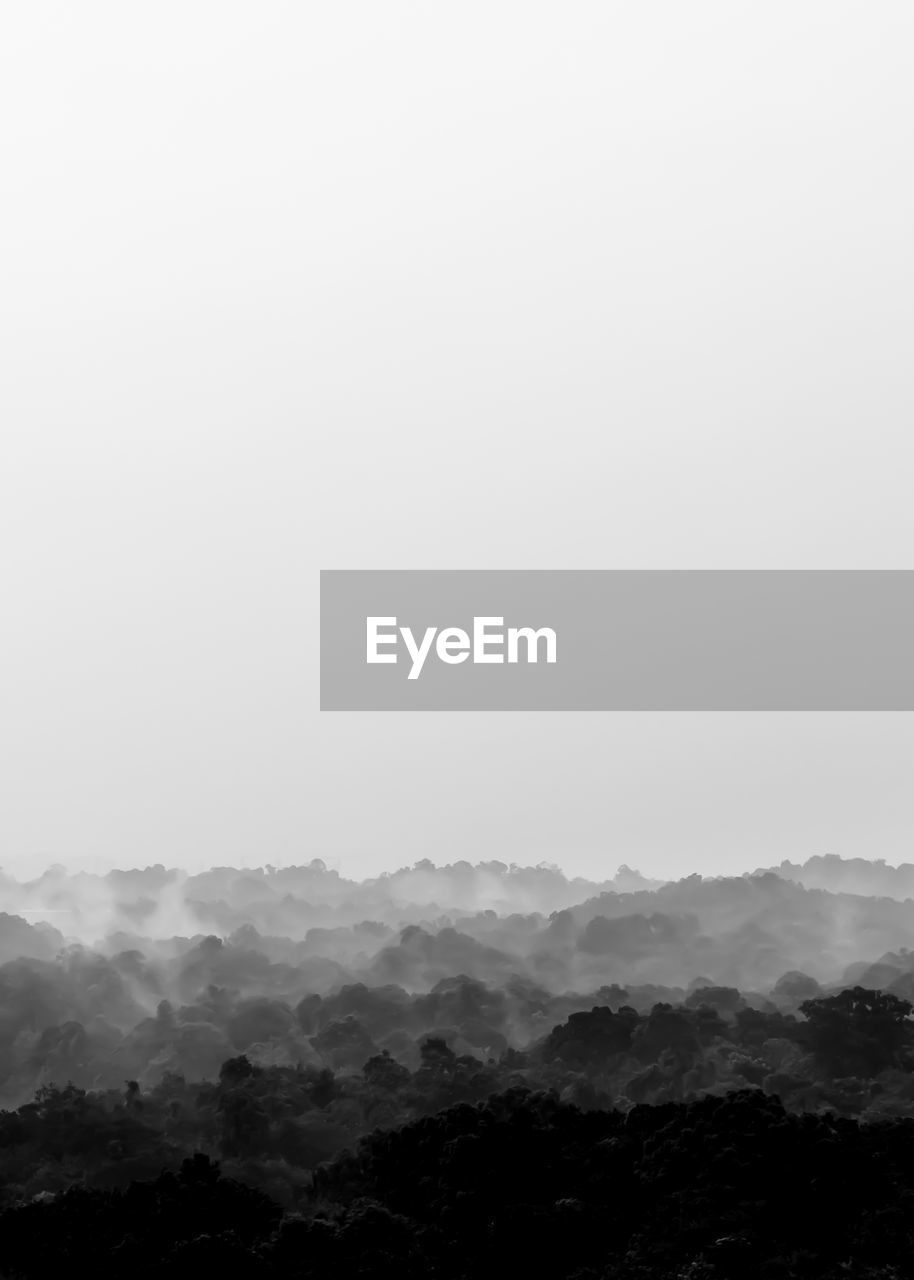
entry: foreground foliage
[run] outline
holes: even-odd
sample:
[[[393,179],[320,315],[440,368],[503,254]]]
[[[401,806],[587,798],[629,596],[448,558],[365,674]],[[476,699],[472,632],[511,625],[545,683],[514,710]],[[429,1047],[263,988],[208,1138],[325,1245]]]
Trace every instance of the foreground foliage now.
[[[659,1276],[691,1280],[774,1280],[781,1277],[902,1277],[914,1268],[914,1120],[864,1124],[838,1117],[790,1114],[777,1099],[750,1090],[686,1103],[587,1113],[549,1093],[517,1088],[472,1105],[464,1104],[362,1140],[355,1151],[321,1167],[301,1213],[285,1213],[265,1196],[226,1177],[206,1156],[186,1161],[178,1172],[120,1190],[73,1188],[55,1197],[7,1209],[0,1217],[0,1267],[5,1276],[22,1280],[72,1272],[100,1277],[219,1274],[260,1277],[436,1277],[440,1280],[475,1280],[516,1275],[556,1280],[612,1280]]]

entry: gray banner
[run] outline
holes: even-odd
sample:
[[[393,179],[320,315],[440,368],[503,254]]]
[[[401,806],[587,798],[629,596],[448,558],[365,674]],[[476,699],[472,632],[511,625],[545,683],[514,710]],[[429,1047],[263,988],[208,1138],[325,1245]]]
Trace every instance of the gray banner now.
[[[321,576],[321,710],[625,711],[813,711],[914,710],[914,571],[406,571],[322,571]]]

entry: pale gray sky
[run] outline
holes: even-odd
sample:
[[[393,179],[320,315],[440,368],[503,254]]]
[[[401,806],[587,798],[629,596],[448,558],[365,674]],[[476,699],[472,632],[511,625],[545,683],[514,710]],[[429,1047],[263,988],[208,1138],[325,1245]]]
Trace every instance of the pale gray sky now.
[[[833,0],[479,3],[52,3],[6,6],[0,32],[0,223],[0,863],[7,868],[326,860],[359,875],[427,856],[551,860],[595,876],[625,861],[657,874],[735,869],[821,852],[912,858],[914,727],[909,716],[321,716],[317,711],[317,570],[322,567],[694,567],[913,568],[912,462],[914,5]]]

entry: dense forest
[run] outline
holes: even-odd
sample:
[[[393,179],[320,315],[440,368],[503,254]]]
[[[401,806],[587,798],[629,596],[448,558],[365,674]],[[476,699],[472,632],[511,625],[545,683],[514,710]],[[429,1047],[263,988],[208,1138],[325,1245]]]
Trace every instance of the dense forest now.
[[[626,868],[602,883],[566,879],[556,867],[424,863],[362,884],[345,880],[318,861],[298,868],[218,869],[196,877],[158,867],[86,877],[55,869],[29,884],[0,881],[0,1277],[41,1277],[74,1267],[94,1276],[188,1274],[208,1265],[237,1275],[479,1277],[513,1274],[586,1280],[631,1277],[899,1277],[914,1274],[914,911],[902,894],[911,869],[825,857],[740,877],[653,882]]]

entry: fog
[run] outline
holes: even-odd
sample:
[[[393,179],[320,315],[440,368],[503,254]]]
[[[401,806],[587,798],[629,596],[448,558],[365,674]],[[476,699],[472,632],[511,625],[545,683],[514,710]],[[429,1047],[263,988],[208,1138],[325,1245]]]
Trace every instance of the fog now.
[[[470,1131],[502,1133],[516,1191],[533,1132],[580,1130],[563,1187],[579,1188],[583,1143],[598,1143],[598,1168],[614,1156],[605,1134],[635,1132],[651,1112],[685,1151],[709,1116],[727,1144],[769,1142],[822,1140],[833,1162],[835,1141],[907,1147],[914,1106],[914,897],[914,866],[817,856],[735,876],[652,881],[626,865],[601,882],[568,876],[556,865],[422,861],[366,880],[347,879],[318,860],[300,866],[214,867],[197,875],[160,865],[99,875],[54,868],[29,881],[0,880],[0,1171],[4,1196],[0,1256],[11,1273],[39,1277],[50,1238],[35,1225],[86,1200],[112,1239],[86,1241],[84,1260],[104,1246],[119,1269],[138,1231],[161,1253],[180,1231],[192,1237],[194,1256],[238,1257],[244,1230],[259,1239],[258,1259],[306,1233],[311,1251],[350,1248],[348,1203],[355,1197],[370,1220],[352,1248],[367,1250],[388,1231],[381,1188],[367,1209],[360,1197],[390,1150],[404,1143],[405,1162],[383,1176],[388,1192],[405,1169],[413,1187],[394,1196],[400,1214],[421,1185],[421,1144],[445,1135],[435,1185],[453,1165],[458,1188],[445,1194],[466,1214],[466,1179],[475,1187],[489,1166]],[[170,1202],[188,1206],[185,1226],[160,1217]],[[413,1275],[421,1274],[435,1243],[426,1242]],[[135,1204],[145,1206],[137,1225],[126,1230]],[[236,1207],[214,1221],[223,1196]],[[582,1248],[577,1226],[567,1238]]]
[[[680,1004],[698,987],[735,990],[756,1009],[796,1008],[800,1000],[776,996],[790,975],[801,975],[800,994],[861,983],[905,997],[914,993],[914,954],[907,948],[914,929],[913,868],[830,857],[730,877],[652,881],[626,866],[601,883],[567,877],[557,866],[420,862],[364,881],[347,880],[318,860],[298,867],[214,868],[196,875],[159,866],[100,874],[71,874],[60,866],[22,884],[5,875],[0,885],[0,995],[5,1013],[6,1096],[15,1101],[63,1070],[54,1038],[67,1031],[69,1073],[95,1087],[126,1075],[152,1085],[168,1070],[211,1076],[234,1047],[274,1064],[340,1065],[321,1051],[320,1034],[339,1017],[353,1044],[347,1062],[352,1068],[381,1048],[414,1066],[421,1035],[441,1033],[470,1053],[526,1048],[572,1010],[625,1003],[646,1013],[660,1000]],[[493,1023],[483,1011],[493,1000],[500,1010]],[[373,1038],[372,1028],[384,1024],[385,1037]]]

